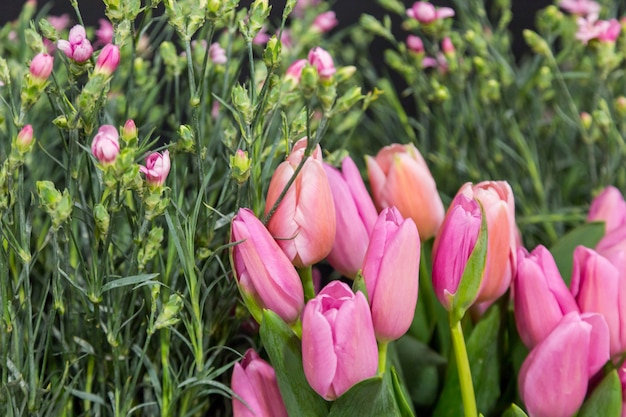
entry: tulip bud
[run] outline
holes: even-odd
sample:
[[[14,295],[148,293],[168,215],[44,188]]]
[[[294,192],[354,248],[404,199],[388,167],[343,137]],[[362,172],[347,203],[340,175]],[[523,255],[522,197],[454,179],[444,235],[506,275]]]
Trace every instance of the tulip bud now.
[[[566,313],[579,311],[574,298],[568,289],[559,272],[555,262],[549,251],[543,246],[537,246],[530,255],[525,249],[521,248],[518,253],[517,274],[513,282],[513,294],[515,313],[515,320],[519,334],[525,345],[531,349],[542,341],[562,319]]]
[[[522,365],[518,380],[519,391],[530,416],[570,417],[575,414],[583,402],[586,394],[589,380],[609,359],[608,344],[608,329],[602,317],[596,314],[582,315],[572,312],[564,317],[547,337],[531,351]]]
[[[342,162],[342,172],[327,164],[323,164],[329,182],[335,207],[341,209],[335,210],[336,218],[336,234],[334,244],[327,258],[331,266],[344,275],[353,278],[361,268],[369,242],[369,238],[377,218],[377,212],[364,184],[358,169],[350,157],[346,157]]]
[[[165,150],[163,153],[155,152],[149,155],[146,159],[146,166],[140,166],[140,171],[146,175],[146,179],[149,185],[153,187],[162,187],[170,170],[170,162],[169,151]]]
[[[363,265],[363,276],[367,289],[376,336],[379,341],[386,342],[397,339],[405,333],[412,323],[418,295],[418,282],[420,255],[420,241],[418,231],[414,223],[410,218],[404,220],[397,208],[391,207],[383,210],[380,214],[373,229]]]
[[[120,51],[118,45],[108,44],[100,51],[96,64],[94,72],[97,74],[103,74],[109,77],[115,71],[119,64],[120,60]]]
[[[274,369],[256,353],[252,348],[245,352],[242,362],[234,364],[231,384],[232,390],[238,396],[233,396],[233,417],[288,417],[284,402],[280,393]]]
[[[18,134],[15,140],[15,144],[17,149],[20,154],[25,154],[31,150],[34,143],[33,133],[33,129],[30,124],[23,127]]]
[[[44,83],[48,78],[52,72],[54,59],[52,56],[44,53],[40,53],[35,56],[31,62],[29,72],[30,70],[30,75],[33,79],[35,81],[39,83]]]
[[[587,218],[588,222],[597,221],[605,221],[605,235],[626,224],[626,202],[621,192],[616,188],[612,186],[608,186],[596,197],[592,201]]]
[[[444,207],[437,191],[435,182],[420,152],[411,144],[406,145],[394,144],[380,150],[375,158],[366,156],[367,167],[374,201],[379,210],[387,207],[394,206],[399,210],[402,216],[411,218],[417,226],[421,239],[424,241],[434,236],[439,228],[444,216]]]
[[[305,376],[313,389],[327,400],[333,400],[339,397],[351,387],[357,383],[376,374],[378,362],[378,351],[370,311],[365,296],[360,292],[355,293],[342,281],[333,281],[321,290],[317,296],[308,302],[303,313],[302,326],[302,357]]]
[[[307,145],[307,139],[303,138],[297,142],[287,160],[278,166],[271,179],[266,200],[265,217],[269,214],[278,200],[280,195],[303,158],[307,158],[302,168],[271,216],[267,224],[268,229],[293,264],[298,267],[310,266],[326,257],[332,248],[334,242],[336,229],[335,209],[331,191],[322,161],[322,151],[318,144],[313,150],[311,156],[304,156]]]
[[[610,355],[617,355],[626,351],[626,308],[626,276],[607,259],[593,250],[579,245],[574,252],[574,260],[571,285],[571,291],[577,302],[581,312],[601,314],[605,319],[610,335]]]
[[[311,65],[318,71],[319,76],[322,80],[326,79],[330,79],[336,71],[333,60],[330,54],[325,50],[320,47],[316,47],[311,49],[308,55],[308,60]]]
[[[108,165],[113,163],[116,159],[120,151],[119,140],[118,142],[119,136],[117,129],[111,125],[102,125],[99,129],[92,142],[91,149],[93,154],[102,165]]]
[[[261,308],[267,308],[275,312],[287,323],[292,323],[297,320],[304,306],[304,293],[302,283],[295,269],[268,231],[249,209],[242,208],[232,220],[231,229],[231,242],[241,242],[231,247],[231,261],[243,298],[252,314],[260,324],[261,318]]]

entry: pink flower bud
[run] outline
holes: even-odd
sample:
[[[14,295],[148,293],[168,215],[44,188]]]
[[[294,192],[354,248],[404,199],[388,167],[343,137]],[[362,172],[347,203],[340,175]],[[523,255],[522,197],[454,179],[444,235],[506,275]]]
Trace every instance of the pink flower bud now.
[[[591,15],[598,15],[600,11],[600,5],[596,2],[592,0],[560,0],[558,6],[569,13],[585,17]]]
[[[304,306],[304,294],[301,280],[294,267],[265,227],[254,215],[249,209],[241,208],[233,219],[231,226],[231,242],[241,242],[231,247],[231,253],[233,268],[241,291],[256,302],[260,308],[266,308],[272,310],[288,323],[293,323],[298,319]]]
[[[320,47],[316,47],[311,49],[308,55],[308,60],[311,65],[317,69],[319,76],[323,79],[327,79],[333,76],[336,71],[333,60],[330,54],[325,50]]]
[[[435,21],[454,16],[455,14],[454,10],[448,7],[436,8],[432,3],[421,1],[414,3],[412,7],[406,11],[408,17],[415,19],[424,24],[429,24]]]
[[[564,317],[547,337],[531,351],[523,363],[518,380],[519,391],[530,416],[570,417],[575,414],[582,404],[586,395],[589,379],[609,360],[608,343],[608,330],[602,317],[596,314],[582,315],[572,312]]]
[[[336,15],[334,11],[329,11],[322,13],[315,18],[312,24],[312,29],[317,32],[323,33],[327,32],[331,30],[338,24],[338,20],[336,19]]]
[[[305,59],[301,59],[292,63],[289,67],[286,72],[285,79],[289,80],[293,80],[296,84],[299,83],[301,76],[303,68],[307,65],[308,61]]]
[[[45,53],[40,53],[35,56],[31,62],[30,67],[30,73],[31,77],[36,80],[42,82],[46,81],[52,72],[54,60],[52,56]]]
[[[274,369],[256,353],[253,349],[249,349],[241,362],[234,365],[231,383],[232,391],[242,399],[240,400],[234,395],[232,399],[233,409],[233,417],[288,417],[284,402],[280,393]]]
[[[24,153],[28,151],[33,143],[33,130],[32,125],[28,124],[21,129],[16,138],[16,144],[17,148],[20,153]]]
[[[93,52],[93,48],[89,40],[87,39],[85,29],[80,25],[76,25],[70,30],[68,40],[61,40],[57,41],[57,47],[69,58],[79,63],[87,61],[91,56]]]
[[[531,349],[542,341],[562,319],[566,313],[579,311],[574,298],[568,289],[559,272],[551,253],[543,246],[537,246],[530,255],[525,249],[521,248],[518,253],[518,261],[517,274],[513,282],[513,295],[515,311],[515,320],[519,334],[525,345]]]
[[[577,302],[581,312],[596,313],[601,314],[606,321],[610,335],[610,351],[612,356],[626,352],[626,275],[605,258],[593,250],[579,245],[574,252],[574,261],[571,285],[571,291]]]
[[[388,207],[395,206],[405,218],[410,218],[415,222],[422,240],[426,240],[434,236],[439,228],[444,217],[444,208],[434,180],[422,156],[415,146],[411,144],[406,145],[394,144],[380,150],[374,159],[366,155],[367,168],[374,201],[379,210]]]
[[[412,323],[418,296],[418,282],[420,255],[420,241],[418,230],[413,221],[409,218],[405,220],[395,207],[383,209],[378,218],[371,235],[363,266],[363,276],[368,292],[376,336],[379,341],[386,342],[397,339],[405,333]]]
[[[326,257],[334,244],[336,228],[335,210],[331,191],[326,174],[323,167],[321,148],[317,145],[283,198],[267,224],[268,229],[293,264],[298,267],[310,266]],[[287,160],[279,165],[271,179],[266,200],[265,215],[267,215],[277,201],[279,196],[303,158],[308,139],[304,138],[297,142]]]
[[[97,37],[97,43],[101,45],[105,45],[110,43],[113,41],[114,33],[114,29],[112,23],[105,19],[99,19],[99,29],[95,33]]]
[[[360,381],[375,375],[377,371],[378,353],[369,307],[365,296],[360,292],[355,293],[342,281],[333,281],[321,290],[317,296],[308,302],[303,313],[302,326],[302,357],[305,376],[313,389],[327,400],[334,400]]]
[[[164,183],[170,170],[170,162],[169,151],[167,150],[162,153],[156,152],[149,155],[146,160],[146,166],[140,166],[140,171],[146,175],[147,182],[152,186],[162,186]]]
[[[119,154],[120,148],[118,139],[120,138],[117,129],[111,125],[102,125],[99,129],[92,142],[91,149],[93,154],[101,164],[106,165],[113,163]]]
[[[420,53],[424,53],[424,50],[425,51],[423,42],[421,38],[417,36],[413,35],[408,35],[406,42],[407,46],[409,50],[419,54]]]
[[[68,26],[70,22],[70,18],[68,14],[66,13],[59,16],[53,16],[51,15],[46,18],[51,25],[55,29],[59,32],[64,30]]]
[[[128,119],[125,123],[122,129],[122,138],[127,142],[138,137],[138,131],[135,123],[133,119]]]
[[[444,54],[448,56],[451,55],[455,54],[456,51],[454,45],[449,37],[445,37],[442,41],[442,50]]]
[[[87,61],[91,57],[93,53],[93,49],[90,42],[86,40],[81,43],[76,45],[73,47],[72,58],[75,61],[79,63]]]
[[[109,76],[115,71],[119,64],[120,60],[120,51],[118,45],[108,44],[100,51],[96,64],[95,69],[95,73],[101,73]]]
[[[227,62],[227,58],[225,50],[221,47],[219,43],[215,42],[210,45],[209,50],[209,56],[211,61],[216,64],[224,64]]]
[[[261,29],[255,36],[252,40],[252,43],[256,45],[265,45],[268,41],[270,39],[270,35],[269,35],[265,26],[264,25]]]
[[[615,19],[610,19],[609,21],[605,21],[606,23],[602,25],[602,29],[598,35],[598,39],[602,42],[614,43],[619,36],[622,28],[620,22]]]
[[[86,32],[83,26],[79,25],[76,25],[70,30],[68,40],[71,45],[76,45],[80,44],[85,40],[87,39]]]
[[[605,221],[605,233],[608,234],[626,223],[626,202],[621,192],[613,186],[607,187],[592,201],[587,218],[588,222],[597,221]]]
[[[366,189],[358,169],[350,157],[346,157],[342,162],[342,172],[327,164],[324,164],[331,190],[335,207],[341,209],[336,211],[336,234],[334,244],[327,258],[328,262],[338,271],[347,277],[354,277],[362,266],[365,254],[369,243],[370,235],[378,216],[373,202]]]

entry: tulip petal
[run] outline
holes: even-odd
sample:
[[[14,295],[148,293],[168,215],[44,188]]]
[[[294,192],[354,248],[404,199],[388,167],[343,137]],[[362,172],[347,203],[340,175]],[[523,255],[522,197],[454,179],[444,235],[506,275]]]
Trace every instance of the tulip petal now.
[[[236,363],[233,368],[231,387],[234,393],[236,393],[246,404],[243,403],[233,395],[233,417],[253,417],[261,415],[262,408],[256,395],[256,388],[250,381],[244,370],[240,364]]]

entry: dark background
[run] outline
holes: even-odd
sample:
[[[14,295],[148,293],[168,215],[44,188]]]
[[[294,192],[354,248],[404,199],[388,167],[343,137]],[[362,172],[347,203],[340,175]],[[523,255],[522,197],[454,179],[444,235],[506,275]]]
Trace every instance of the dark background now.
[[[537,10],[553,2],[549,0],[512,0],[513,22],[509,25],[514,37],[513,49],[517,57],[526,49],[521,35],[522,29],[534,27],[534,18]],[[337,0],[333,5],[332,9],[336,12],[340,27],[346,27],[357,22],[361,14],[365,13],[381,17],[385,11],[377,4],[376,0]],[[104,17],[104,3],[100,0],[79,0],[79,5],[85,24],[89,26],[97,26],[98,19]],[[25,1],[21,0],[0,0],[0,23],[3,24],[16,18]],[[60,15],[67,12],[71,17],[75,16],[69,0],[58,0],[52,1],[38,0],[40,7],[52,5],[48,13],[52,15]],[[274,4],[274,10],[280,13],[284,5],[284,0],[270,0],[270,4]],[[414,0],[402,0],[408,7],[413,4]],[[440,1],[431,1],[435,4],[445,4],[450,2]],[[250,1],[242,0],[240,4],[247,5]]]

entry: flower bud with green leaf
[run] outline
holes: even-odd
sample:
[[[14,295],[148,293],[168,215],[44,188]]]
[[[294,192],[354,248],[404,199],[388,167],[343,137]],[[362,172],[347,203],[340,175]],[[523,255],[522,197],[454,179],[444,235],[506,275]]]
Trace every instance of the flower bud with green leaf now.
[[[66,188],[62,193],[57,190],[53,182],[49,181],[37,181],[36,185],[39,198],[40,204],[48,214],[51,217],[53,230],[58,230],[69,218],[72,212],[73,204],[69,193]]]

